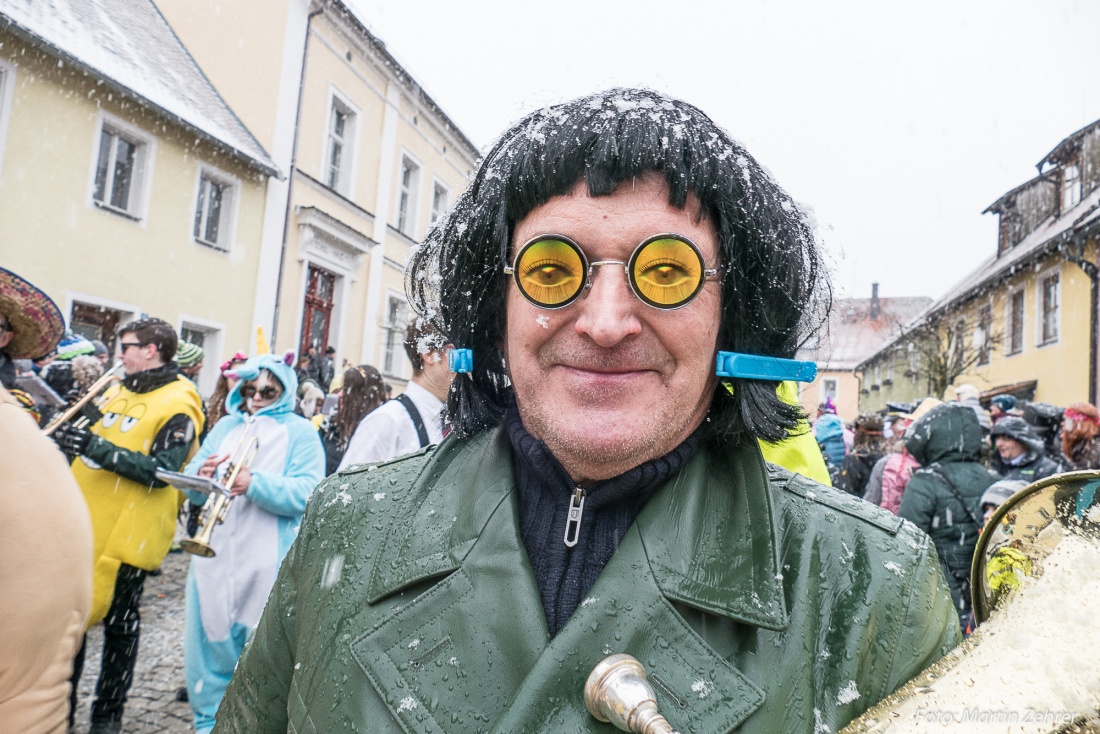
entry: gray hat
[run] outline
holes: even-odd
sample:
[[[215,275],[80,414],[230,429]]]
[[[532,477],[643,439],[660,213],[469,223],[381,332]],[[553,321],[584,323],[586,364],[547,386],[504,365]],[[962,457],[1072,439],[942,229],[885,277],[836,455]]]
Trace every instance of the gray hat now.
[[[107,354],[110,353],[103,341],[97,340],[92,340],[92,344],[94,349],[93,355]]]
[[[1020,480],[999,480],[990,485],[983,494],[980,501],[980,506],[991,505],[998,507],[1006,501],[1017,492],[1027,486],[1027,482]]]
[[[1041,448],[1041,440],[1034,431],[1031,426],[1022,418],[1015,416],[1007,416],[997,421],[990,432],[991,436],[1005,435],[1027,445],[1030,445],[1038,441]]]

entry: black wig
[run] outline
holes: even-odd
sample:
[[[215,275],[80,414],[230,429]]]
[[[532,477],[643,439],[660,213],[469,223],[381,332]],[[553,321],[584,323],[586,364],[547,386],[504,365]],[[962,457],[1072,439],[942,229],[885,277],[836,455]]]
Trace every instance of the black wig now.
[[[411,259],[406,276],[406,292],[417,314],[433,323],[452,345],[473,350],[473,373],[456,377],[447,403],[453,430],[464,437],[499,424],[513,397],[502,354],[507,261],[513,229],[530,211],[585,180],[590,196],[610,195],[620,182],[653,170],[664,175],[673,205],[683,209],[691,192],[701,201],[704,215],[713,219],[718,233],[722,305],[719,350],[792,358],[806,336],[824,321],[831,296],[826,270],[808,217],[739,144],[696,107],[648,90],[614,89],[534,112],[503,134],[481,163],[469,186],[446,216],[437,221]],[[733,379],[715,389],[707,424],[709,437],[720,441],[781,440],[803,417],[800,409],[778,399],[774,382]]]

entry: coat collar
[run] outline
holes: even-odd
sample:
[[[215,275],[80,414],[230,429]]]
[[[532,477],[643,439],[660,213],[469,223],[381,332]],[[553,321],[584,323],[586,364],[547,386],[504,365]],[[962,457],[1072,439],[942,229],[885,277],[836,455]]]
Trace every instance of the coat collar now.
[[[636,522],[644,555],[656,584],[667,598],[727,618],[772,630],[785,629],[788,619],[782,586],[775,519],[765,466],[756,446],[714,451],[704,445],[681,471],[648,502]],[[416,482],[426,490],[410,492],[403,513],[408,521],[396,523],[377,555],[368,585],[368,601],[373,603],[420,580],[457,571],[491,520],[511,525],[513,538],[520,548],[510,444],[503,430],[497,429],[465,441],[447,440],[439,447]],[[430,516],[448,512],[454,519],[449,534],[421,533],[414,529],[437,525]]]

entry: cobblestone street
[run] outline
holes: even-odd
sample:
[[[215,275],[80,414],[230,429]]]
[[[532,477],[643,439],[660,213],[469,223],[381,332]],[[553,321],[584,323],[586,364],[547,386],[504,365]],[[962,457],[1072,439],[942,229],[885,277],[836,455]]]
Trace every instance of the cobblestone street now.
[[[129,734],[150,734],[157,733],[184,734],[192,731],[192,713],[188,703],[176,701],[176,692],[184,684],[183,661],[184,589],[190,555],[183,553],[171,553],[165,558],[160,576],[149,576],[146,581],[141,607],[142,628],[134,680],[129,696],[123,721],[123,731]],[[102,639],[102,625],[98,625],[88,632],[85,669],[80,683],[75,732],[86,734],[89,728],[90,707],[98,674]]]

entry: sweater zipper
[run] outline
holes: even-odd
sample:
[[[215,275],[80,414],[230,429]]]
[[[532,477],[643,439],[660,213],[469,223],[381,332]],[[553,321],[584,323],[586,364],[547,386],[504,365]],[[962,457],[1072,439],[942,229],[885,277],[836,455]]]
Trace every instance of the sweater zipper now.
[[[570,489],[571,493],[564,536],[563,540],[566,547],[575,547],[579,541],[580,530],[583,514],[583,505],[588,492],[582,487],[576,486],[558,459],[550,454],[561,478]]]
[[[586,491],[581,487],[575,487],[570,498],[567,521],[564,538],[564,545],[571,548],[578,544],[580,528],[583,514],[583,508],[586,495]]]

